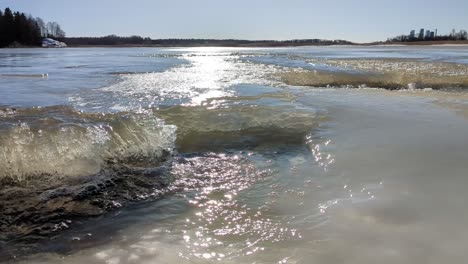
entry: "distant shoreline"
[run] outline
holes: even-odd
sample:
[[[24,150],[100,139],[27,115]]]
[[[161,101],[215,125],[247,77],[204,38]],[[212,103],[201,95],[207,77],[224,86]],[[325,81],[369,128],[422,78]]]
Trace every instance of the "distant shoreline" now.
[[[142,38],[137,36],[127,37],[121,37],[113,35],[100,37],[72,37],[61,39],[61,40],[71,47],[85,47],[90,46],[97,47],[101,46],[106,47],[276,47],[319,46],[342,45],[353,45],[354,43],[348,41],[342,40],[307,39],[281,40],[254,40],[232,39],[158,39]]]
[[[113,44],[109,45],[91,44],[81,44],[77,45],[69,44],[68,48],[131,48],[143,47],[154,48],[174,48],[181,47],[179,48],[202,47],[228,47],[254,48],[256,47],[261,48],[295,47],[303,47],[312,46],[316,47],[339,46],[415,46],[433,46],[446,45],[463,46],[468,45],[468,40],[446,41],[424,41],[402,42],[381,42],[359,43],[348,42],[340,43],[321,43],[301,42],[297,43],[290,41],[250,41],[247,43],[234,43],[237,41],[246,42],[242,40],[233,40],[228,43],[220,43],[222,40],[212,40],[214,41],[207,40],[206,43],[200,44],[202,43],[191,44],[187,43],[173,44]],[[3,47],[6,48],[18,49],[25,48],[43,48],[38,46],[22,46],[8,47]]]
[[[468,41],[426,41],[404,42],[382,42],[360,43],[334,44],[269,44],[255,44],[257,43],[250,44],[222,45],[209,43],[201,45],[202,44],[192,45],[160,45],[128,44],[106,45],[70,45],[67,47],[76,48],[83,48],[88,47],[92,48],[101,47],[105,47],[109,48],[116,47],[120,48],[143,47],[156,47],[164,48],[179,47],[183,48],[196,47],[239,47],[252,48],[257,47],[261,48],[276,47],[303,47],[312,46],[316,47],[339,46],[384,46],[388,45],[415,46],[427,46],[450,45],[468,45]]]
[[[357,45],[369,46],[382,45],[394,45],[415,46],[427,46],[448,45],[468,45],[468,40],[442,40],[440,41],[422,41],[402,42],[374,42],[370,43],[356,44]]]

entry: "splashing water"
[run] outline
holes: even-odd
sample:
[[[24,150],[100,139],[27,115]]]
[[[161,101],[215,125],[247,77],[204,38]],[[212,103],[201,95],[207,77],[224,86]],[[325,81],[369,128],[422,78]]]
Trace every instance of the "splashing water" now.
[[[226,48],[160,49],[63,49],[53,55],[39,49],[16,62],[27,64],[42,53],[50,55],[53,62],[39,73],[48,72],[48,78],[1,78],[5,73],[32,77],[39,69],[27,66],[22,73],[0,67],[0,85],[19,88],[0,91],[0,138],[0,260],[24,263],[406,263],[464,263],[467,239],[466,172],[468,123],[465,114],[467,98],[464,88],[466,48],[433,47],[417,49],[409,47],[305,47],[284,49],[232,49]],[[368,87],[401,89],[414,82],[416,90],[390,91]],[[33,82],[35,96],[25,97],[29,88]],[[457,91],[446,91],[453,86],[459,86]],[[84,85],[73,89],[71,83]],[[362,89],[342,89],[333,86]]]

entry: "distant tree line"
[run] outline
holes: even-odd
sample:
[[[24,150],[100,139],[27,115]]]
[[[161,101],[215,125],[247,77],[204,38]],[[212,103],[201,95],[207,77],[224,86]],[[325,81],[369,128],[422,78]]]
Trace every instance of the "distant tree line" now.
[[[354,44],[350,42],[342,40],[332,40],[310,39],[280,41],[270,40],[259,40],[255,41],[249,40],[223,39],[153,39],[146,37],[136,36],[124,37],[113,35],[101,37],[72,37],[62,39],[70,46],[228,46],[294,46],[317,45],[335,45]]]
[[[114,35],[110,35],[102,37],[68,37],[63,40],[70,46],[91,45],[95,46],[102,45],[108,46],[117,45],[134,45],[151,44],[151,39],[138,36],[122,37]]]
[[[457,32],[454,28],[449,34],[443,35],[439,35],[435,36],[432,38],[428,38],[426,37],[422,39],[420,38],[408,35],[400,35],[395,37],[389,38],[388,38],[387,42],[404,42],[425,41],[447,41],[464,40],[468,40],[468,32],[465,30],[461,30]]]
[[[36,46],[41,44],[41,39],[44,37],[48,37],[60,39],[65,38],[65,33],[61,28],[59,24],[55,22],[50,22],[46,23],[39,17],[35,18],[30,15],[18,12],[19,11],[13,12],[10,8],[6,8],[3,12],[0,9],[0,47],[6,47],[18,44],[28,46]]]

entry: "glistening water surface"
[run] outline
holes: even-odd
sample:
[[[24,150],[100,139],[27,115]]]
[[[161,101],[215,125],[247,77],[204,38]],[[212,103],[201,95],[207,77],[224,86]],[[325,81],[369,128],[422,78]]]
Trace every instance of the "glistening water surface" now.
[[[2,49],[0,56],[0,261],[15,263],[411,263],[465,263],[468,240],[468,168],[468,95],[466,91],[468,68],[468,47],[317,47],[269,49],[243,48],[174,48]]]

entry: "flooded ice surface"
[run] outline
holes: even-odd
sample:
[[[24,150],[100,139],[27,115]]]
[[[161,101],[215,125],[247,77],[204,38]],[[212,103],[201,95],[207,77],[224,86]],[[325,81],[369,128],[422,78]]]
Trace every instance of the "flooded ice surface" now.
[[[70,98],[72,102],[85,109],[90,108],[101,110],[108,108],[114,111],[122,111],[130,109],[137,109],[143,107],[157,107],[163,105],[181,104],[186,105],[199,105],[211,98],[216,98],[234,95],[229,87],[239,84],[259,84],[280,85],[279,81],[267,77],[279,71],[278,67],[270,65],[257,65],[240,61],[239,56],[224,52],[201,52],[184,54],[179,57],[189,63],[166,70],[168,71],[140,74],[121,74],[118,82],[98,90],[93,93]],[[115,105],[109,106],[109,101]],[[105,96],[101,97],[104,91]]]
[[[462,69],[466,48],[329,47],[325,48],[254,49],[203,48],[195,49],[63,49],[66,65],[89,65],[72,73],[62,72],[70,83],[84,83],[78,90],[53,78],[54,66],[49,66],[49,77],[32,80],[28,76],[36,71],[0,67],[0,184],[0,231],[0,260],[15,263],[410,263],[464,263],[468,239],[467,175],[468,145],[468,94],[464,91],[411,90],[391,91],[367,88],[354,89],[290,86],[280,81],[284,73],[324,71],[328,74],[359,74],[374,62],[384,70],[401,67],[429,67],[430,71]],[[1,55],[23,66],[38,53],[62,65],[49,51],[40,50],[20,55]],[[37,93],[56,93],[51,102],[25,93],[33,82],[45,88]],[[338,62],[329,67],[323,64],[310,65],[311,59]],[[22,89],[16,91],[5,88],[9,81]],[[14,77],[2,78],[2,74],[18,74]],[[91,73],[85,67],[95,67],[97,72]],[[95,54],[103,54],[92,65]],[[92,74],[97,80],[85,79]]]
[[[311,60],[310,64],[315,67],[318,61],[321,65],[325,65],[329,69],[311,70],[293,71],[280,73],[284,81],[292,85],[314,86],[319,87],[327,86],[338,87],[369,87],[391,89],[415,89],[428,88],[441,89],[466,88],[468,85],[468,65],[464,64],[458,64],[451,62],[443,62],[423,61],[411,59],[390,59],[373,59],[369,60],[363,59],[343,59]]]

